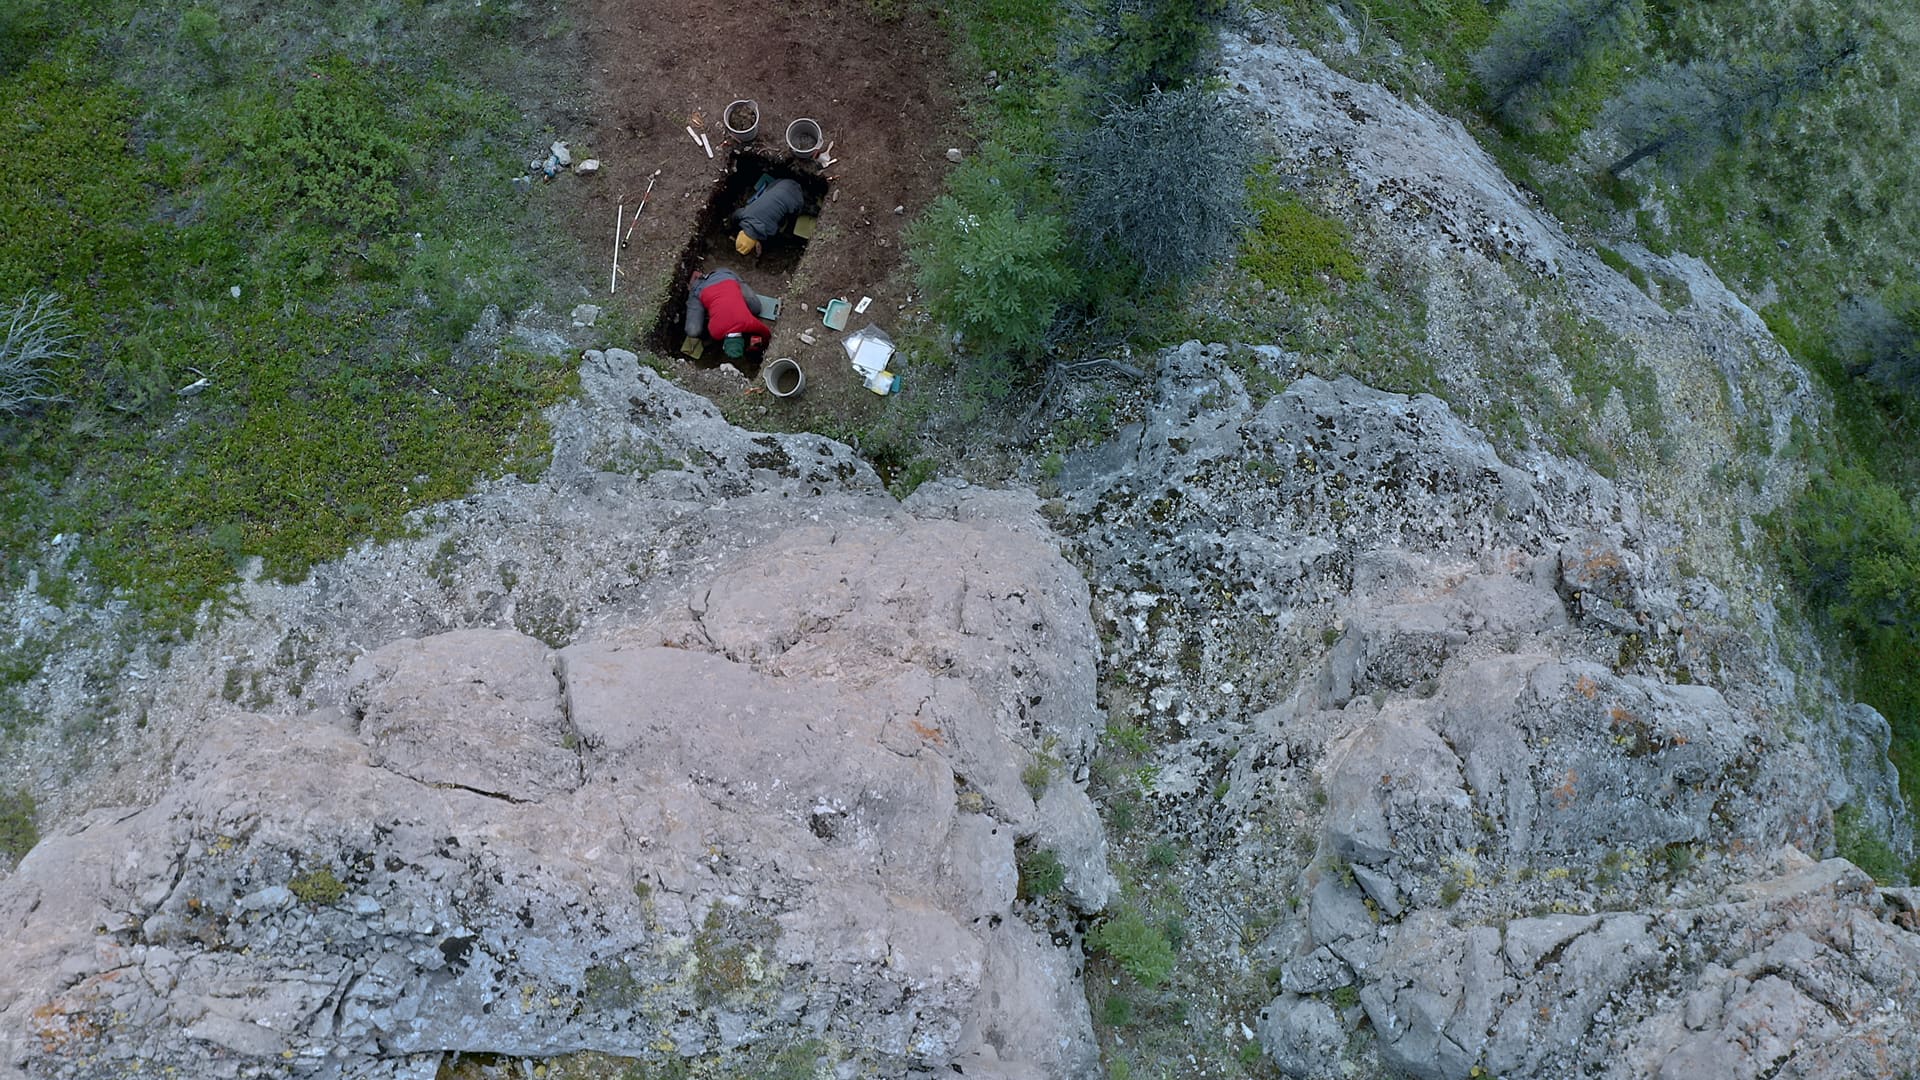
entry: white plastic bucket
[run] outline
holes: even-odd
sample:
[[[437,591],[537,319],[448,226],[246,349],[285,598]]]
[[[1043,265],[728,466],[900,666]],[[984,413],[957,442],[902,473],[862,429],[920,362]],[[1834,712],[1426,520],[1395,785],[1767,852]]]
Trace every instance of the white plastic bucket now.
[[[805,381],[804,372],[793,359],[783,357],[770,362],[762,369],[762,380],[768,391],[776,398],[788,398],[796,396],[804,389]]]
[[[757,136],[760,119],[760,110],[757,102],[751,99],[739,99],[730,103],[723,114],[723,119],[728,133],[740,143],[751,143]],[[751,116],[745,127],[736,126],[736,113],[743,109]]]
[[[809,156],[817,152],[823,144],[822,130],[816,121],[808,118],[800,118],[791,122],[786,131],[786,140],[789,147],[796,155]]]

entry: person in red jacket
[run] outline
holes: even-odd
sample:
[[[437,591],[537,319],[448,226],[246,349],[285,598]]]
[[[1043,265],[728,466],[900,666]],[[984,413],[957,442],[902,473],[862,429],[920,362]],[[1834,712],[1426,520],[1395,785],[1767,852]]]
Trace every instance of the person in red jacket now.
[[[752,351],[764,349],[771,335],[771,329],[754,314],[760,308],[760,298],[732,270],[721,269],[705,274],[696,271],[691,275],[685,323],[686,335],[697,338],[707,334],[721,341],[724,354],[737,359]]]

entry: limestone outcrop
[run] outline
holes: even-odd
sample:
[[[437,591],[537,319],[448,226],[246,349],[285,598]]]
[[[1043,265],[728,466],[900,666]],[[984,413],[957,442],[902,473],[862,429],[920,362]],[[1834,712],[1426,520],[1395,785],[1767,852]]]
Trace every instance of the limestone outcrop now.
[[[1196,929],[1223,966],[1271,970],[1275,988],[1257,1035],[1289,1077],[1651,1076],[1722,1075],[1876,1075],[1920,1061],[1913,988],[1920,975],[1914,890],[1878,887],[1844,860],[1814,861],[1829,846],[1836,795],[1892,791],[1884,766],[1863,772],[1836,746],[1876,737],[1842,702],[1813,709],[1711,582],[1680,576],[1660,548],[1661,529],[1623,489],[1576,463],[1538,453],[1510,463],[1436,398],[1381,393],[1353,381],[1302,377],[1263,398],[1249,391],[1233,348],[1190,343],[1163,356],[1149,421],[1068,462],[1063,488],[1091,559],[1096,615],[1108,632],[1109,710],[1164,740],[1147,794],[1215,874],[1258,883],[1252,893],[1190,894]],[[1234,943],[1248,924],[1272,927],[1252,950]]]
[[[972,516],[968,490],[936,487],[909,509],[856,494],[863,472],[811,481],[806,473],[842,450],[805,448],[799,481],[840,487],[776,530],[765,509],[787,477],[769,460],[735,494],[692,511],[666,496],[730,483],[724,469],[693,477],[574,472],[569,551],[610,549],[675,515],[696,517],[715,541],[709,559],[636,600],[593,594],[600,567],[562,600],[582,628],[550,643],[517,630],[498,603],[462,604],[456,581],[441,587],[438,617],[477,624],[335,653],[294,708],[175,716],[147,807],[99,811],[35,849],[0,887],[0,1046],[7,1066],[37,1077],[114,1075],[153,1062],[189,1076],[430,1077],[448,1052],[544,1057],[589,1050],[647,1061],[700,1060],[745,1074],[796,1059],[844,1076],[1092,1077],[1100,1074],[1074,943],[1028,921],[1018,900],[1018,853],[1036,847],[1060,854],[1068,902],[1094,913],[1114,891],[1098,819],[1076,779],[1095,736],[1093,637],[1082,579],[1035,527],[1032,500],[987,496],[997,522]],[[227,630],[229,648],[275,615],[361,644],[396,618],[367,569],[333,606],[275,601],[331,590],[337,566],[301,587],[255,586],[261,613]],[[636,423],[705,413],[689,397],[629,369],[621,383]],[[474,542],[492,565],[462,568],[496,584],[509,560],[554,585],[516,549],[543,530],[522,526]],[[452,516],[489,514],[545,496],[500,487]],[[401,581],[421,571],[404,546],[360,552]],[[579,485],[625,489],[626,504],[581,494]],[[772,439],[746,454],[798,455]],[[633,545],[628,559],[648,566],[659,550]]]

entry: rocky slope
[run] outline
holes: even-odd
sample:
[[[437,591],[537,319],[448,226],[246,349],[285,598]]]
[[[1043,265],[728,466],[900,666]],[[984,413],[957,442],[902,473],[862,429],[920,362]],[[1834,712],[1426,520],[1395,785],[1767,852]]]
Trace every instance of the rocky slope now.
[[[126,1076],[155,1063],[190,1075],[430,1076],[452,1051],[540,1057],[590,1050],[738,1076],[814,1067],[836,1076],[1094,1077],[1105,1053],[1148,1047],[1171,1075],[1286,1076],[1896,1076],[1920,1066],[1920,892],[1876,885],[1830,852],[1833,809],[1846,803],[1898,838],[1909,823],[1885,759],[1886,722],[1789,662],[1766,574],[1741,538],[1796,482],[1785,448],[1793,417],[1820,419],[1818,396],[1746,306],[1693,261],[1626,252],[1676,287],[1652,298],[1575,243],[1508,182],[1455,124],[1339,75],[1265,36],[1227,42],[1226,82],[1262,115],[1308,195],[1348,215],[1367,263],[1418,283],[1424,355],[1449,399],[1382,393],[1270,344],[1185,344],[1156,358],[1143,421],[1065,461],[1058,500],[937,483],[897,505],[848,449],[823,439],[742,433],[620,352],[587,354],[580,401],[555,410],[556,460],[540,483],[504,481],[419,519],[416,537],[361,549],[294,586],[252,582],[215,632],[131,659],[120,765],[70,798],[97,809],[44,843],[0,887],[0,1050],[28,1076]],[[1100,1047],[1088,1008],[1132,988],[1111,960],[1083,987],[1081,930],[1120,904],[1179,919],[1169,1040],[1117,1020]],[[1595,361],[1550,331],[1568,310],[1606,332],[1610,374],[1651,379],[1658,415],[1613,387],[1597,415],[1612,477],[1558,452],[1540,415],[1491,440],[1484,426],[1518,361],[1544,406],[1577,399]],[[1044,851],[1060,860],[1058,900],[1018,897],[1021,862]]]
[[[1271,29],[1225,42],[1225,81],[1274,133],[1270,146],[1320,205],[1348,220],[1371,270],[1409,283],[1427,325],[1416,347],[1455,406],[1305,374],[1327,362],[1264,345],[1186,345],[1162,357],[1142,422],[1068,461],[1058,484],[1091,569],[1111,720],[1135,741],[1096,792],[1110,806],[1145,800],[1153,829],[1119,845],[1144,906],[1186,925],[1193,1032],[1233,1031],[1252,999],[1263,1002],[1257,1041],[1289,1077],[1644,1075],[1730,1075],[1897,1075],[1916,1066],[1914,891],[1878,888],[1830,854],[1833,809],[1852,804],[1901,842],[1910,822],[1885,761],[1886,722],[1788,661],[1774,590],[1750,544],[1755,525],[1797,482],[1786,439],[1794,420],[1820,422],[1819,398],[1750,309],[1697,262],[1626,252],[1675,286],[1656,299],[1582,248],[1517,190],[1454,122],[1338,75]],[[1631,411],[1616,385],[1597,417],[1618,469],[1611,478],[1550,451],[1549,410],[1574,400],[1594,341],[1626,358],[1610,374],[1651,379],[1653,413]],[[1495,445],[1461,415],[1493,417],[1522,392],[1518,430]],[[1208,1074],[1236,1075],[1230,1038],[1210,1042]],[[1552,321],[1569,310],[1595,326],[1593,337],[1555,337]],[[1727,483],[1730,463],[1753,470],[1753,483]],[[1189,854],[1170,864],[1158,856],[1171,838]]]
[[[1259,1039],[1288,1076],[1331,1077],[1382,1070],[1409,1076],[1685,1075],[1709,1054],[1731,1075],[1811,1075],[1920,1061],[1911,985],[1920,972],[1914,889],[1879,889],[1846,862],[1810,863],[1829,844],[1831,808],[1844,799],[1898,809],[1883,721],[1869,710],[1840,711],[1841,731],[1803,712],[1753,636],[1732,624],[1717,586],[1673,576],[1632,498],[1582,466],[1543,455],[1509,465],[1440,402],[1303,377],[1263,404],[1252,401],[1224,346],[1187,345],[1163,357],[1153,421],[1070,463],[1062,483],[1093,563],[1095,608],[1109,639],[1109,711],[1161,739],[1145,795],[1197,859],[1170,872],[1212,980],[1269,970],[1278,992],[1263,1011]]]
[[[548,1056],[587,1049],[644,1060],[695,1059],[750,1075],[785,1053],[845,1076],[911,1076],[955,1066],[988,1078],[1098,1075],[1075,947],[1016,914],[1017,851],[1034,845],[1059,854],[1069,903],[1096,912],[1113,890],[1097,816],[1074,777],[1095,736],[1093,647],[1084,583],[1039,530],[1030,499],[938,487],[903,511],[841,447],[817,439],[752,437],[725,426],[710,407],[618,355],[587,360],[585,401],[560,419],[560,463],[543,485],[501,485],[447,511],[415,541],[363,550],[299,586],[250,586],[242,616],[207,643],[274,681],[249,687],[263,700],[228,705],[183,654],[158,678],[152,755],[122,782],[157,794],[145,809],[100,810],[38,847],[0,888],[0,932],[14,961],[0,983],[0,1036],[7,1064],[37,1076],[132,1075],[153,1061],[190,1076],[433,1076],[446,1051]],[[606,471],[639,455],[656,471]]]

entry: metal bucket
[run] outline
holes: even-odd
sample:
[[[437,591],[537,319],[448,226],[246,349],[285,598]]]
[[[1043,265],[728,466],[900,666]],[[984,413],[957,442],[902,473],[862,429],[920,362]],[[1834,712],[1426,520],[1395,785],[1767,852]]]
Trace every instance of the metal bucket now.
[[[751,99],[739,99],[730,103],[723,114],[723,120],[728,132],[734,139],[743,144],[752,142],[757,136],[760,119],[760,111],[757,102]],[[735,113],[744,108],[750,115],[750,119],[745,127],[736,126]]]
[[[817,121],[807,118],[800,118],[791,122],[786,130],[786,142],[792,152],[804,156],[810,156],[817,152],[823,144],[822,131]]]

